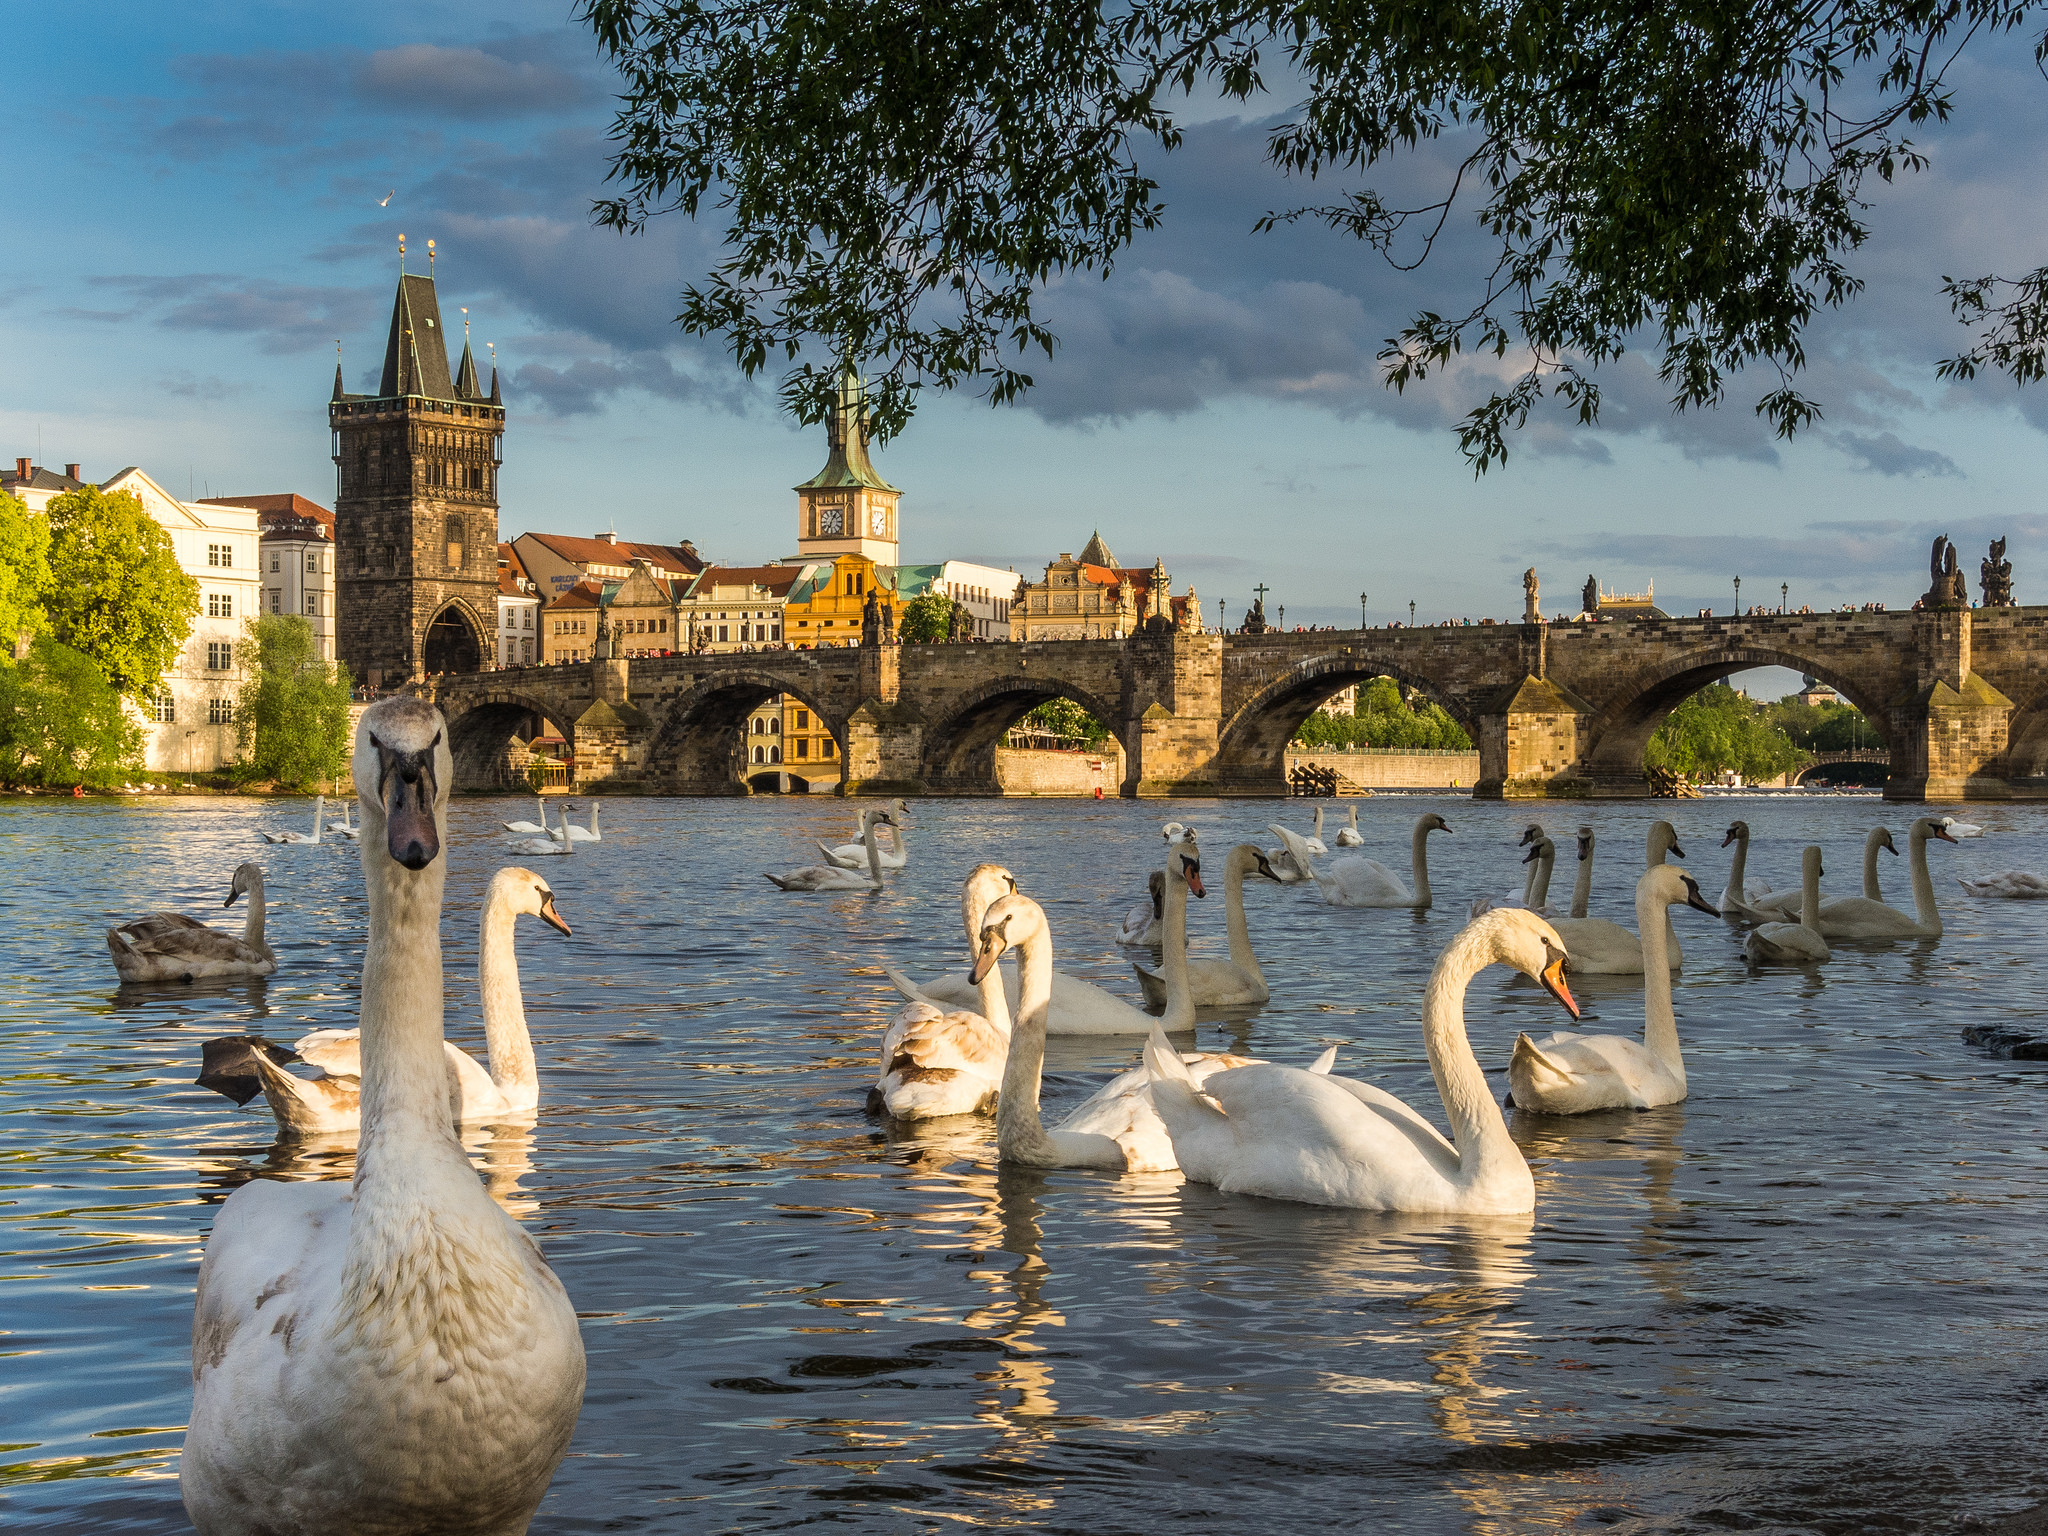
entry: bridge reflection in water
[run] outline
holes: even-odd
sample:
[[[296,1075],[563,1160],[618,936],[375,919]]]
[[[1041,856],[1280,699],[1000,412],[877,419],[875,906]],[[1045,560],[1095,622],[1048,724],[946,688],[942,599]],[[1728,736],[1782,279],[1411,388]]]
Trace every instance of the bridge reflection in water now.
[[[1053,697],[1072,698],[1112,728],[1123,748],[1123,796],[1284,795],[1286,746],[1317,703],[1345,686],[1385,674],[1419,691],[1454,716],[1478,744],[1477,798],[1643,797],[1642,749],[1671,708],[1710,681],[1756,667],[1783,666],[1821,679],[1864,713],[1887,752],[1886,798],[1910,801],[2048,797],[2048,607],[1335,631],[1255,636],[1169,633],[1109,641],[921,645],[642,658],[442,676],[414,685],[448,715],[460,788],[507,788],[517,776],[507,745],[536,718],[552,723],[570,744],[579,790],[719,795],[749,793],[740,729],[749,712],[778,693],[807,704],[838,740],[843,792],[858,795],[1001,795],[995,749],[1025,712]]]

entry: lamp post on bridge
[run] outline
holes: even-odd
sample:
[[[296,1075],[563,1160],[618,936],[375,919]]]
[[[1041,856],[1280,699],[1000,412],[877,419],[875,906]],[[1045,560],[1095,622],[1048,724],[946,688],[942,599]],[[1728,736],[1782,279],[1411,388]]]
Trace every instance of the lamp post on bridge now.
[[[1410,627],[1414,627],[1416,608],[1416,603],[1411,599],[1408,604],[1411,616]]]
[[[1277,606],[1278,626],[1284,634],[1284,615],[1285,613],[1284,604]]]
[[[1220,596],[1217,600],[1218,612],[1217,628],[1219,633],[1223,633],[1225,626],[1225,599]]]
[[[1361,605],[1361,630],[1369,626],[1367,614],[1368,594],[1362,591],[1359,597]]]
[[[1789,582],[1781,582],[1781,615],[1789,613]]]
[[[1740,596],[1741,579],[1738,575],[1733,578],[1734,592],[1734,616],[1741,617]]]

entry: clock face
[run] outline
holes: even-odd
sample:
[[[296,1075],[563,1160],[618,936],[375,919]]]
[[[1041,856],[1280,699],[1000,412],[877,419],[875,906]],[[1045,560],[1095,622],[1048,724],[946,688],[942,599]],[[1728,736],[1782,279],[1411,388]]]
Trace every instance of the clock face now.
[[[829,506],[820,510],[820,534],[829,536],[842,534],[844,525],[842,508],[835,506]]]
[[[877,507],[871,511],[870,524],[872,534],[878,537],[885,535],[887,524],[887,516],[885,508]]]

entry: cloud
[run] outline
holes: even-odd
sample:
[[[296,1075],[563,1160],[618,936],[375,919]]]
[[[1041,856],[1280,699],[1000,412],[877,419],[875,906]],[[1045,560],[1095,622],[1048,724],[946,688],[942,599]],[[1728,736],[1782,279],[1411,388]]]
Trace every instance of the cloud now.
[[[511,377],[514,395],[536,404],[549,415],[570,416],[596,412],[618,394],[634,391],[673,401],[691,401],[738,413],[747,408],[747,397],[722,385],[711,385],[691,373],[677,369],[671,357],[652,351],[611,358],[584,356],[559,367],[537,362],[522,365]]]
[[[2048,516],[2001,516],[1928,523],[1880,522],[1811,522],[1794,535],[1779,537],[1602,532],[1534,546],[1543,555],[1562,557],[1574,564],[1589,560],[1604,566],[1710,575],[1723,582],[1736,572],[1768,572],[1773,580],[1788,577],[1814,581],[1832,589],[1845,578],[1895,579],[1899,572],[1924,568],[1934,536],[1945,533],[1965,550],[2005,535],[2029,541],[2048,537]]]
[[[352,110],[369,109],[383,115],[482,121],[571,111],[592,101],[600,93],[590,64],[575,68],[576,52],[556,33],[537,51],[532,36],[497,39],[478,47],[416,43],[375,51],[345,49],[185,56],[171,61],[170,72],[212,98],[234,102],[241,110],[232,118],[177,118],[195,148],[206,144],[206,123],[259,124],[267,134],[287,133],[330,114],[347,117]]]
[[[265,353],[290,354],[325,345],[375,325],[377,299],[361,289],[287,284],[226,274],[205,273],[158,277],[131,275],[89,277],[91,286],[123,292],[134,300],[131,310],[103,313],[96,317],[127,319],[146,315],[164,329],[256,336]]]
[[[164,376],[158,380],[159,388],[171,395],[195,399],[209,403],[218,402],[247,391],[248,386],[227,381],[212,375],[201,378],[186,370],[180,370]]]
[[[1874,435],[1861,435],[1843,432],[1823,434],[1825,439],[1870,471],[1889,476],[1937,476],[1960,477],[1963,473],[1949,456],[1934,450],[1914,447],[1903,442],[1893,431]]]

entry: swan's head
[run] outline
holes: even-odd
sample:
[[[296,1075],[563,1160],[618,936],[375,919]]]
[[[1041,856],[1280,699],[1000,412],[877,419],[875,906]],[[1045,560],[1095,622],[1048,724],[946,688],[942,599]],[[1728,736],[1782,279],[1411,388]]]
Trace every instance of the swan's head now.
[[[1722,847],[1726,847],[1739,840],[1747,840],[1750,834],[1746,821],[1736,820],[1730,824],[1724,836]]]
[[[224,907],[232,906],[240,896],[262,886],[262,874],[260,866],[252,862],[244,862],[232,874],[230,891],[223,903]]]
[[[1876,845],[1898,856],[1899,851],[1894,844],[1892,836],[1888,829],[1879,827],[1873,837]]]
[[[1576,833],[1577,851],[1577,858],[1582,862],[1591,857],[1595,846],[1595,838],[1594,829],[1589,825],[1582,825]]]
[[[571,935],[571,929],[556,909],[554,892],[543,878],[529,869],[513,866],[500,869],[493,877],[487,897],[487,904],[505,903],[515,914],[538,916],[565,935]]]
[[[1165,872],[1168,880],[1183,883],[1197,898],[1205,898],[1206,891],[1201,878],[1199,849],[1191,831],[1169,850]]]
[[[1554,858],[1554,843],[1546,836],[1541,836],[1529,850],[1522,861],[1524,864],[1533,863],[1545,857]]]
[[[993,863],[985,863],[976,866],[963,881],[961,898],[963,922],[971,943],[977,943],[982,917],[993,903],[1017,890],[1017,880],[1007,868]]]
[[[1419,824],[1424,832],[1440,831],[1451,835],[1452,830],[1446,820],[1440,814],[1430,813],[1420,818]],[[1537,835],[1541,836],[1541,828],[1531,828]]]
[[[1652,863],[1662,862],[1662,856],[1668,854],[1681,860],[1686,856],[1679,844],[1675,830],[1668,821],[1659,820],[1650,827],[1647,839],[1648,861]]]
[[[1915,822],[1911,834],[1914,839],[1922,841],[1931,838],[1952,843],[1958,841],[1948,832],[1948,827],[1954,818],[1944,817],[1940,818],[1923,818]]]
[[[1705,899],[1694,877],[1676,865],[1664,864],[1650,867],[1638,882],[1638,893],[1647,893],[1655,900],[1667,906],[1683,904],[1714,916],[1720,916],[1720,911]]]
[[[1576,1019],[1580,1010],[1568,987],[1565,976],[1567,953],[1564,943],[1551,925],[1534,913],[1520,908],[1494,908],[1476,917],[1466,931],[1484,942],[1495,960],[1511,965],[1538,982]]]
[[[436,860],[441,848],[441,824],[453,769],[445,723],[438,709],[423,700],[401,695],[374,703],[361,717],[351,767],[365,821],[382,820],[389,857],[409,870],[420,871]]]
[[[1170,821],[1161,824],[1161,833],[1164,843],[1169,846],[1191,835],[1189,828],[1177,821]]]
[[[976,955],[970,978],[978,986],[1007,949],[1020,945],[1045,932],[1046,927],[1043,909],[1029,897],[1014,893],[1000,898],[990,906],[984,915],[976,946]]]
[[[1525,830],[1517,846],[1527,846],[1538,841],[1544,837],[1544,830],[1540,824],[1531,823]]]
[[[1279,877],[1272,867],[1265,852],[1253,844],[1240,844],[1231,849],[1230,866],[1236,868],[1241,875],[1256,875],[1279,883]],[[1160,888],[1163,894],[1163,872],[1152,877],[1161,882]]]

